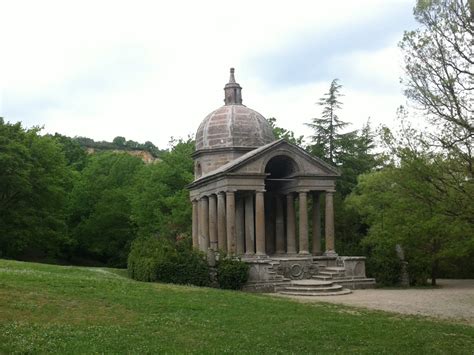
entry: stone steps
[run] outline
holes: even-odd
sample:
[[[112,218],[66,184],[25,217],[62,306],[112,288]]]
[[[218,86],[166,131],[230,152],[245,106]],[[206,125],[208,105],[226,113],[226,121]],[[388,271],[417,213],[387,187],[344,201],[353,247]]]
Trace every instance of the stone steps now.
[[[305,296],[309,297],[322,296],[333,296],[344,295],[352,293],[352,291],[348,289],[343,289],[343,290],[335,292],[319,293],[321,292],[295,292],[281,291],[278,293],[284,295],[299,296]]]
[[[321,275],[334,276],[345,276],[345,272],[333,271],[327,271],[323,270],[325,271],[319,271],[318,275],[319,274]]]
[[[341,285],[335,284],[331,281],[325,281],[310,279],[304,280],[294,280],[288,285],[284,286],[280,288],[279,293],[285,295],[308,296],[338,295],[346,294],[351,293],[351,291],[342,287]]]
[[[328,280],[332,280],[333,279],[332,276],[326,275],[315,275],[311,278],[318,280],[324,281]]]

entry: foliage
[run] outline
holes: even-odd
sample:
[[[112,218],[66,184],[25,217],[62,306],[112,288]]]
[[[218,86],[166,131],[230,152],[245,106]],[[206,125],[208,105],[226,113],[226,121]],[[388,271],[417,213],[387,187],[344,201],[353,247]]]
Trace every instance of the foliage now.
[[[193,163],[191,155],[194,150],[194,142],[188,139],[187,141],[178,141],[168,153],[164,154],[160,163],[146,166],[139,174],[133,192],[132,206],[132,219],[137,225],[141,236],[157,235],[163,237],[174,239],[181,234],[191,235],[191,206],[188,193],[185,187],[193,181]]]
[[[85,137],[76,137],[71,139],[82,147],[93,148],[99,150],[142,150],[147,151],[155,157],[162,157],[160,156],[166,152],[161,150],[155,146],[152,142],[148,141],[143,144],[132,140],[126,140],[126,138],[121,136],[116,136],[112,142],[102,141],[94,141],[93,139]]]
[[[25,253],[32,253],[38,256],[45,254],[52,256],[58,255],[62,246],[69,243],[66,233],[65,218],[66,194],[70,188],[72,176],[67,168],[64,154],[55,140],[50,137],[43,137],[39,135],[40,128],[27,129],[23,128],[20,123],[11,124],[0,118],[0,255],[11,257],[20,257]]]
[[[368,354],[381,353],[436,353],[469,354],[474,347],[474,327],[426,318],[392,314],[317,302],[309,304],[280,298],[214,289],[139,282],[121,276],[120,270],[105,268],[91,268],[67,267],[0,260],[0,279],[2,284],[0,298],[0,353],[148,353],[256,353],[263,354],[286,353],[347,353],[352,352]]]
[[[339,100],[342,95],[340,92],[342,85],[338,83],[338,79],[334,79],[330,85],[329,91],[323,95],[325,97],[320,98],[318,104],[323,107],[321,118],[313,118],[312,123],[306,124],[315,131],[311,139],[312,144],[308,147],[311,153],[316,156],[320,157],[331,163],[336,163],[340,141],[345,136],[339,132],[349,124],[342,121],[338,115],[338,110],[342,107],[342,103]]]
[[[470,192],[466,195],[454,190],[436,190],[431,181],[439,179],[452,179],[445,171],[444,166],[453,163],[439,156],[430,156],[405,150],[405,154],[400,156],[400,166],[386,169],[362,176],[357,187],[349,200],[365,218],[366,223],[370,226],[368,235],[362,242],[376,252],[378,247],[384,246],[383,250],[390,248],[394,249],[396,244],[400,244],[404,249],[412,284],[423,284],[430,276],[434,285],[440,270],[440,261],[453,261],[471,254],[474,249],[474,237],[472,199],[474,188],[472,183],[467,182],[464,187]]]
[[[80,256],[94,259],[115,266],[125,267],[130,243],[136,236],[136,228],[131,218],[132,209],[131,204],[131,192],[137,175],[145,166],[139,158],[126,155],[107,152],[91,156],[87,165],[83,170],[70,195],[68,222],[70,232],[77,244],[77,248],[73,253]]]
[[[273,118],[271,118],[266,119],[272,128],[273,133],[276,139],[283,139],[293,144],[300,146],[303,144],[303,140],[304,136],[295,137],[295,135],[293,131],[280,127],[276,125],[276,118],[271,117]]]
[[[147,237],[149,238],[139,238],[134,241],[128,258],[128,273],[131,278],[141,281],[158,281],[167,283],[184,284],[190,284],[200,286],[205,286],[209,285],[209,270],[205,256],[191,247],[191,243],[186,239],[178,241],[175,245],[167,239],[161,238]]]
[[[433,128],[427,137],[432,146],[443,149],[450,154],[457,156],[472,179],[474,175],[473,153],[474,139],[474,121],[472,93],[474,89],[474,58],[472,42],[474,37],[474,26],[472,21],[474,14],[474,6],[471,0],[418,0],[417,5],[414,10],[415,19],[419,22],[420,28],[405,33],[400,45],[405,57],[405,69],[406,77],[403,81],[406,87],[405,94],[426,116]]]
[[[56,133],[51,137],[55,140],[61,145],[61,150],[63,151],[66,158],[67,164],[75,170],[80,171],[85,167],[87,160],[87,154],[78,142],[72,138]]]
[[[226,289],[241,290],[243,286],[247,281],[249,276],[249,268],[248,264],[240,260],[229,258],[221,257],[217,264],[217,277],[220,288]]]

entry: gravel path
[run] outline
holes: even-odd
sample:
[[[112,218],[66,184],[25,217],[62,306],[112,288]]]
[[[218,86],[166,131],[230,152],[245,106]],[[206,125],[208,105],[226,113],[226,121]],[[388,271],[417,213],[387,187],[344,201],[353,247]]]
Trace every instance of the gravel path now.
[[[376,289],[356,290],[352,293],[347,295],[333,296],[306,297],[302,296],[285,296],[305,302],[326,302],[343,304],[406,314],[420,315],[434,317],[474,325],[474,280],[439,280],[438,283],[440,287],[431,289],[430,288],[396,289]]]

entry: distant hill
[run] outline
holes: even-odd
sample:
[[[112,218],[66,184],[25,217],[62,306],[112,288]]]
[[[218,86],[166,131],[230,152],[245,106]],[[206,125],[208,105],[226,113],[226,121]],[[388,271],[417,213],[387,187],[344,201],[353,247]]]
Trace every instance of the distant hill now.
[[[93,139],[85,137],[75,137],[71,139],[78,143],[81,147],[85,149],[88,154],[93,154],[102,151],[110,151],[118,153],[122,152],[134,156],[141,158],[144,162],[148,164],[161,161],[160,157],[167,151],[161,150],[152,143],[153,142],[148,141],[144,143],[139,143],[132,140],[126,140],[125,137],[117,136],[112,142],[102,141],[94,141]]]

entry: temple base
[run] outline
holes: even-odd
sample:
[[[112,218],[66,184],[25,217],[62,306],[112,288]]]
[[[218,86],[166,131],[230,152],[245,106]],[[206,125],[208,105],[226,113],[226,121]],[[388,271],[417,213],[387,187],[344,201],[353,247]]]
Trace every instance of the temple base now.
[[[329,256],[296,255],[288,256],[290,255],[281,256],[273,255],[266,258],[245,256],[241,259],[249,265],[249,278],[247,283],[244,287],[244,291],[253,292],[265,292],[269,293],[276,292],[286,288],[294,280],[318,280],[324,282],[332,282],[336,285],[341,285],[347,288],[353,289],[364,288],[373,288],[375,285],[375,279],[367,278],[365,274],[365,257]]]

